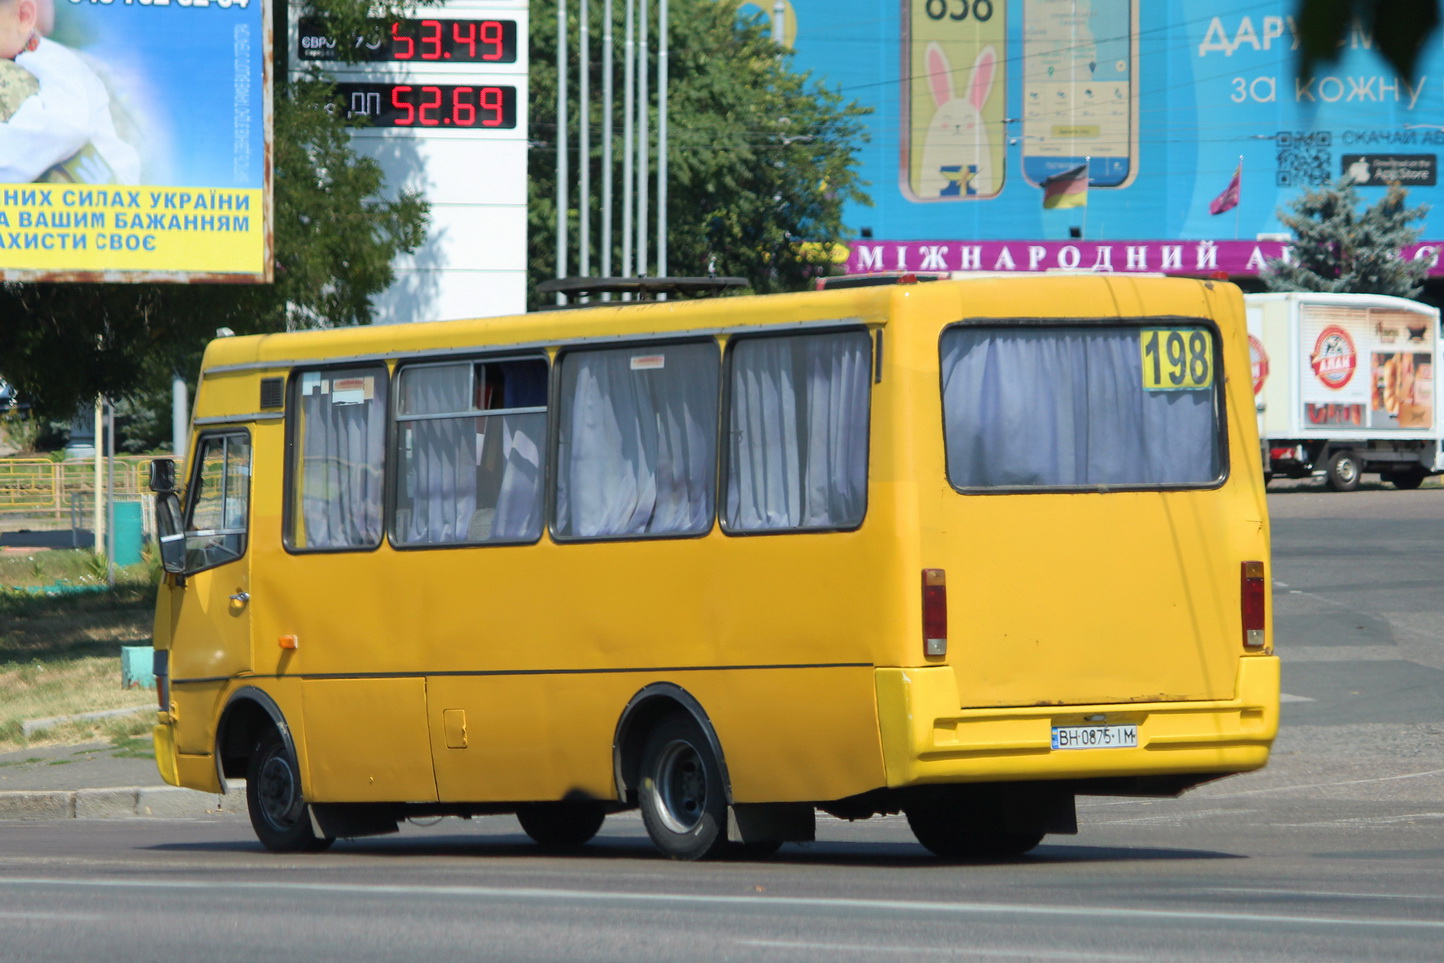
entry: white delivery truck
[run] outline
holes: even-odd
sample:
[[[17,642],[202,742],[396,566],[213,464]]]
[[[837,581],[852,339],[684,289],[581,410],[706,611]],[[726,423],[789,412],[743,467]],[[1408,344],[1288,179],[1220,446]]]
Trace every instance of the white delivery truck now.
[[[1321,474],[1332,489],[1345,492],[1357,487],[1364,472],[1376,472],[1399,489],[1415,489],[1430,474],[1444,472],[1444,412],[1434,385],[1440,361],[1440,310],[1415,301],[1382,295],[1302,293],[1270,293],[1245,296],[1253,368],[1253,387],[1258,410],[1266,476],[1306,477]]]

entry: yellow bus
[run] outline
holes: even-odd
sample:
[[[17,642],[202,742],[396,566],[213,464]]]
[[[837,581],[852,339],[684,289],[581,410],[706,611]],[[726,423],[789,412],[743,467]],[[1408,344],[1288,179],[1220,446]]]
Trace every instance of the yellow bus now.
[[[817,810],[848,820],[903,812],[921,844],[946,859],[1024,853],[1049,833],[1076,833],[1076,795],[1174,795],[1198,783],[1264,766],[1278,723],[1279,673],[1267,607],[1269,540],[1241,294],[1228,283],[1147,277],[1051,276],[890,283],[775,296],[618,303],[514,317],[216,339],[204,353],[186,470],[161,460],[152,469],[165,567],[154,630],[160,710],[153,741],[165,781],[213,793],[242,777],[258,839],[277,852],[325,848],[334,839],[391,831],[407,816],[515,813],[531,838],[553,848],[586,843],[609,814],[636,807],[656,848],[684,860],[813,839]]]

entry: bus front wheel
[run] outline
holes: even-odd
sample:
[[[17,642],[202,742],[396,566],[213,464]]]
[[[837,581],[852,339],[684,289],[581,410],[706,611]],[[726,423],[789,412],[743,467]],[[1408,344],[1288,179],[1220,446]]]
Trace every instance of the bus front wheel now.
[[[1020,831],[1005,828],[1000,818],[989,818],[967,806],[928,805],[907,808],[905,812],[909,825],[918,841],[931,852],[946,859],[997,858],[1022,855],[1037,846],[1044,836],[1044,832]]]
[[[643,749],[638,796],[645,827],[655,846],[666,855],[676,859],[691,860],[720,856],[726,851],[727,808],[720,766],[700,725],[689,716],[680,713],[665,718],[651,733]]]
[[[261,843],[272,852],[299,852],[324,850],[334,841],[330,838],[317,836],[312,829],[309,808],[302,793],[299,768],[293,753],[275,729],[269,729],[261,739],[249,761],[246,787],[248,810],[253,829]]]
[[[523,830],[531,839],[544,848],[567,849],[583,845],[594,837],[604,822],[605,812],[601,805],[593,802],[564,800],[555,802],[534,803],[518,807],[516,815]]]

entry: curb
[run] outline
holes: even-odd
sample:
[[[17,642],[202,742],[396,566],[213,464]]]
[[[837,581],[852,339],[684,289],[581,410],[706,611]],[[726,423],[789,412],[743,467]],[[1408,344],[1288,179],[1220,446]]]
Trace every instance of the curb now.
[[[237,780],[230,785],[230,791],[223,795],[167,786],[157,787],[132,787],[47,791],[0,791],[0,820],[104,819],[157,817],[164,818],[192,818],[244,814],[246,810],[244,781]]]

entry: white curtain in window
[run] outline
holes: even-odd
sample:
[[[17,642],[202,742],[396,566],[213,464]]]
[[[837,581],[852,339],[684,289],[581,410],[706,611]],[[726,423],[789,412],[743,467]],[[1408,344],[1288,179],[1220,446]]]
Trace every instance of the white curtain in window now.
[[[1144,390],[1138,328],[1009,328],[958,326],[945,331],[942,340],[943,398],[948,474],[953,485],[960,488],[1099,487],[1211,483],[1221,474],[1213,390],[1155,391]]]
[[[401,478],[397,499],[397,536],[403,544],[465,542],[476,503],[476,418],[454,417],[400,422]],[[401,411],[406,414],[433,414],[466,412],[472,409],[471,365],[470,364],[418,367],[404,371],[401,381]]]
[[[866,503],[871,340],[863,331],[744,340],[733,351],[729,436],[729,466],[725,515],[729,530],[741,531],[856,527],[861,521]]]
[[[494,540],[531,540],[539,537],[542,523],[543,490],[542,455],[544,448],[546,417],[545,413],[531,413],[489,419],[489,426],[499,423],[502,434],[504,468],[490,538]]]
[[[718,356],[713,343],[573,352],[562,361],[558,450],[557,529],[560,534],[585,537],[700,533],[712,524],[717,412]]]
[[[385,416],[385,371],[367,369],[304,375],[302,379],[302,437],[301,505],[305,548],[367,547],[380,543]],[[320,390],[321,383],[349,378],[369,378],[374,396],[337,404],[334,392]]]

